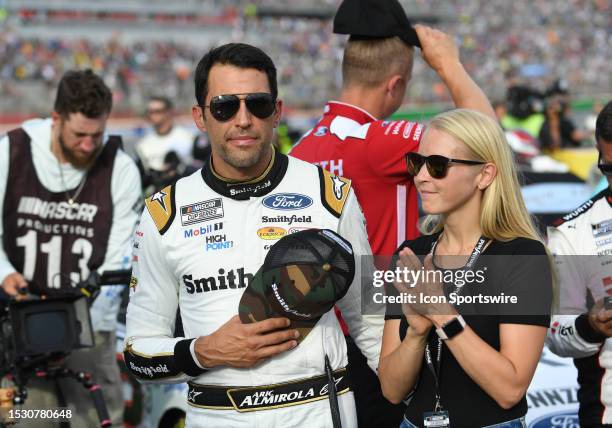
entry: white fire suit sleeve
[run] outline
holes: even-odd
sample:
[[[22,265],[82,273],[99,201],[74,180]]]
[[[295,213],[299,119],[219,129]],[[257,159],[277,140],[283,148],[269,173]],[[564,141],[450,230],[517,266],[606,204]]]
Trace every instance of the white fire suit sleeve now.
[[[98,270],[102,272],[112,270],[124,269],[128,266],[135,226],[138,220],[141,207],[141,181],[138,169],[133,161],[124,152],[118,151],[114,164],[111,186],[113,209],[113,221],[110,232],[108,246],[104,261]]]
[[[602,343],[605,338],[591,327],[588,320],[586,302],[588,289],[586,288],[592,279],[592,269],[585,265],[589,260],[584,257],[578,257],[569,239],[561,229],[549,227],[548,232],[548,245],[555,258],[555,265],[557,273],[558,300],[548,333],[546,343],[552,352],[562,357],[581,358],[591,356],[599,352]]]
[[[152,381],[172,383],[181,382],[200,375],[206,371],[195,364],[190,349],[191,342],[196,339],[187,339],[173,336],[178,305],[178,280],[174,277],[172,270],[164,256],[164,246],[160,235],[146,207],[136,232],[130,298],[126,321],[126,340],[124,354],[126,365],[132,374],[142,381]]]
[[[367,237],[364,217],[353,191],[351,189],[341,216],[337,232],[351,243],[355,256],[355,277],[348,292],[337,304],[348,326],[350,335],[368,360],[368,364],[373,371],[377,370],[384,324],[384,314],[376,315],[362,315],[361,288],[371,286],[371,281],[366,284],[362,284],[362,277],[371,278],[374,268],[371,249]],[[362,272],[364,268],[362,264],[369,266],[370,273]],[[363,263],[363,259],[368,261]]]

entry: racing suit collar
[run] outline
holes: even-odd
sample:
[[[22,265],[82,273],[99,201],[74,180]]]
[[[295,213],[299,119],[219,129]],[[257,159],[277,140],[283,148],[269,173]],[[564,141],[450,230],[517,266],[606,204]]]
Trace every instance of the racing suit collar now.
[[[201,171],[203,179],[208,186],[216,192],[226,197],[237,200],[246,200],[252,197],[259,197],[267,194],[276,188],[286,173],[288,162],[287,156],[282,154],[273,148],[273,155],[270,163],[262,175],[253,179],[243,182],[230,181],[220,176],[214,172],[212,165],[212,157],[209,158],[206,164]]]
[[[353,120],[357,122],[361,125],[367,124],[377,120],[374,116],[359,107],[350,104],[337,101],[329,101],[326,105],[324,110],[324,114],[329,115],[346,117]]]
[[[612,188],[609,186],[599,192],[591,199],[596,200],[603,198],[607,201],[610,207],[612,207]]]

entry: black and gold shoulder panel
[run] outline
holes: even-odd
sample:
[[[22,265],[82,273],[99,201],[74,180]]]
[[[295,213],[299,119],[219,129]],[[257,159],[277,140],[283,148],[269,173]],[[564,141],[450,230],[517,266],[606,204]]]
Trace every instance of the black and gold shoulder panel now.
[[[319,171],[321,191],[321,197],[322,203],[328,211],[338,218],[341,216],[345,204],[348,197],[351,186],[351,180],[341,177],[332,174],[319,166]]]
[[[163,235],[168,230],[174,219],[176,211],[174,190],[176,189],[173,184],[158,191],[151,196],[145,199],[145,204],[160,234]]]

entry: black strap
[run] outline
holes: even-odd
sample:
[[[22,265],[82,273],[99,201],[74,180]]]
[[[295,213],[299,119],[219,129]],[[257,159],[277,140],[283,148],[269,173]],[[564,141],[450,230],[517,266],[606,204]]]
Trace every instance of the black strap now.
[[[442,340],[438,338],[437,354],[436,359],[436,366],[434,367],[432,360],[429,344],[426,345],[425,352],[425,357],[428,367],[432,374],[434,378],[435,390],[435,400],[434,411],[438,411],[442,409],[440,387],[439,383],[441,376],[441,367],[442,345]]]
[[[337,391],[332,369],[327,355],[325,355],[325,369],[327,377],[328,383],[328,396],[330,404],[330,409],[332,418],[333,428],[341,428],[342,424],[341,423],[339,408],[337,397]]]
[[[436,366],[433,365],[429,344],[428,342],[425,348],[425,358],[427,365],[433,376],[435,387],[435,400],[434,411],[438,411],[443,410],[441,398],[440,384],[441,374],[442,344],[442,338],[437,338],[437,345]],[[491,240],[482,236],[481,236],[477,242],[466,264],[462,269],[465,271],[471,271],[486,245]],[[432,246],[431,253],[434,257],[438,240],[436,240]],[[456,286],[453,292],[455,294],[460,294],[463,288],[460,286]]]

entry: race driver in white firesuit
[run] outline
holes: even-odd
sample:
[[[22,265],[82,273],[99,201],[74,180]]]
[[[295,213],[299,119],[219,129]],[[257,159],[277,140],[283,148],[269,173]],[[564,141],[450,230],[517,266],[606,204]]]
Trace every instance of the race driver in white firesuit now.
[[[128,308],[125,356],[128,369],[142,381],[189,382],[187,425],[201,427],[332,427],[332,420],[326,387],[306,391],[302,386],[325,374],[324,357],[329,356],[331,369],[339,373],[347,364],[345,339],[332,310],[324,315],[303,342],[297,345],[298,332],[290,326],[287,318],[274,318],[247,325],[242,324],[237,316],[239,301],[249,280],[263,262],[269,247],[284,235],[308,228],[327,228],[336,231],[350,242],[356,257],[355,279],[346,295],[338,304],[353,336],[374,371],[378,360],[383,323],[383,318],[362,316],[359,283],[362,272],[360,255],[371,255],[362,214],[349,180],[334,176],[313,165],[278,153],[271,146],[273,130],[280,120],[282,104],[277,98],[276,73],[271,59],[259,49],[243,44],[228,44],[212,50],[202,58],[195,72],[196,104],[192,110],[194,121],[200,130],[207,131],[212,143],[212,156],[202,169],[148,198],[136,236],[130,302]],[[247,392],[246,398],[231,402],[225,388],[274,385],[292,381],[286,394]],[[346,388],[338,391],[339,410],[343,428],[357,425],[353,394]],[[184,337],[173,337],[177,306],[182,316]]]
[[[581,427],[612,427],[612,339],[612,309],[606,309],[604,297],[612,295],[612,102],[608,102],[597,118],[596,137],[599,154],[599,168],[607,178],[609,186],[571,213],[562,218],[555,227],[548,228],[549,246],[554,255],[558,271],[559,291],[559,303],[558,314],[552,318],[547,340],[549,348],[559,356],[572,357],[578,370],[579,394],[579,418]]]

